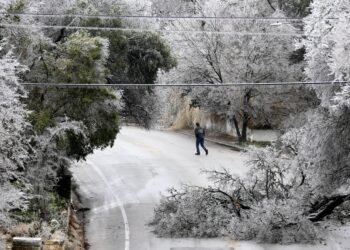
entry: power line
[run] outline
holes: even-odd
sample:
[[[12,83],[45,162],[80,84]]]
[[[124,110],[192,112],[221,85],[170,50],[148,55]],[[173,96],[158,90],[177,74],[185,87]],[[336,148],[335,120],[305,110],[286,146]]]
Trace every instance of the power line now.
[[[34,16],[45,17],[69,17],[76,18],[74,17],[87,18],[94,18],[117,19],[156,19],[169,20],[184,19],[207,20],[279,20],[298,21],[302,22],[305,18],[289,17],[260,17],[238,16],[231,16],[233,17],[227,16],[173,16],[139,15],[119,15],[93,14],[69,14],[57,13],[59,14],[51,13],[32,13],[28,12],[16,13],[10,13],[0,12],[0,15],[6,16],[31,16],[36,17]],[[329,18],[319,17],[312,17],[308,16],[307,19],[328,20],[340,20],[339,18],[335,18],[327,17]],[[344,19],[349,19],[348,17]]]
[[[87,84],[77,83],[21,83],[22,86],[30,87],[51,88],[49,87],[60,88],[103,88],[107,87],[111,88],[126,87],[159,87],[163,88],[174,87],[214,87],[212,88],[221,87],[238,87],[242,86],[245,87],[252,86],[256,87],[269,86],[291,86],[314,85],[322,85],[345,84],[349,84],[349,81],[316,81],[314,82],[279,82],[249,83],[240,82],[232,83],[210,84],[209,83],[191,84],[134,84],[130,83],[110,84],[93,84],[85,83]]]
[[[106,27],[84,26],[77,26],[55,25],[38,25],[16,24],[0,24],[0,28],[11,28],[26,29],[30,28],[34,29],[36,28],[45,29],[50,28],[55,29],[84,30],[107,31],[121,31],[148,32],[171,33],[179,33],[202,34],[210,34],[238,36],[285,36],[300,37],[304,36],[303,34],[293,33],[278,33],[270,32],[266,33],[262,32],[246,32],[224,31],[216,31],[200,30],[202,31],[194,30],[173,30],[155,29],[133,28],[120,28]]]
[[[278,20],[299,21],[303,21],[303,18],[278,17],[250,17],[238,16],[234,17],[216,16],[161,16],[139,15],[120,15],[116,16],[112,15],[94,14],[96,15],[90,14],[61,14],[39,13],[28,13],[22,12],[24,13],[0,13],[0,15],[7,16],[5,15],[12,16],[20,16],[43,17],[56,17],[63,18],[61,17],[84,18],[90,18],[113,19],[148,19],[171,20],[181,19],[194,20],[247,20],[274,21]],[[329,19],[331,18],[326,18]]]

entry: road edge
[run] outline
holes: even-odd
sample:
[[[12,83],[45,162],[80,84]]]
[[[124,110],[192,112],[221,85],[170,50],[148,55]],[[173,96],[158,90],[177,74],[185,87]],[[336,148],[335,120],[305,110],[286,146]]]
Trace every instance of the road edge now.
[[[243,152],[247,151],[247,149],[243,147],[241,147],[237,145],[232,145],[218,140],[207,138],[205,138],[205,140],[218,145],[230,148],[231,149],[238,152]],[[166,130],[168,131],[192,137],[194,137],[195,136],[191,134],[180,130]]]

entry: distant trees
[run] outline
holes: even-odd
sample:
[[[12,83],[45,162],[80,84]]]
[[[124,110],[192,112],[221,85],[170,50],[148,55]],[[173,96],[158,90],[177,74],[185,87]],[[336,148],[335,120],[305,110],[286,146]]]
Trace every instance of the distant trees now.
[[[125,47],[116,54],[114,56],[118,55],[118,60],[122,59],[123,61],[122,67],[111,63],[113,59],[109,61],[108,67],[111,73],[108,77],[108,82],[117,84],[120,82],[125,82],[143,84],[155,84],[159,71],[167,72],[172,68],[176,66],[176,60],[171,54],[170,48],[159,35],[150,33],[141,34],[135,33],[125,33],[126,41]],[[155,108],[158,104],[155,98],[152,88],[132,88],[122,88],[122,98],[124,106],[120,114],[129,121],[134,122],[147,128],[151,127],[152,119],[152,114]]]
[[[203,33],[194,35],[189,33],[170,35],[165,36],[172,44],[175,52],[179,58],[179,66],[169,75],[164,77],[163,83],[199,83],[220,84],[230,82],[276,82],[299,81],[304,78],[302,70],[304,62],[293,62],[289,59],[295,50],[294,39],[290,34],[295,34],[299,31],[290,23],[285,23],[281,25],[272,25],[271,21],[251,20],[216,20],[178,21],[173,21],[171,25],[178,29],[189,30],[199,30],[215,32],[233,32],[229,35]],[[264,88],[244,87],[236,88],[189,88],[188,92],[184,91],[193,101],[192,106],[198,107],[202,110],[225,117],[235,128],[236,134],[241,142],[247,141],[247,127],[259,119],[264,127],[276,127],[276,123],[271,118],[271,110],[275,106],[281,105],[280,109],[287,110],[291,107],[280,101],[279,97],[289,100],[288,92],[285,87]],[[282,11],[273,11],[266,2],[250,0],[248,1],[209,1],[187,2],[186,4],[193,6],[187,15],[228,17],[233,16],[268,17],[286,17]],[[297,92],[302,104],[307,98],[312,99],[312,94],[303,88],[287,88],[291,92]],[[155,1],[153,6],[156,10],[160,1]],[[165,4],[157,9],[161,15]],[[244,33],[260,33],[253,36]],[[176,11],[176,7],[168,11]]]
[[[266,0],[270,7],[274,10],[282,10],[290,17],[304,17],[310,14],[310,9],[309,7],[312,1],[313,0]]]

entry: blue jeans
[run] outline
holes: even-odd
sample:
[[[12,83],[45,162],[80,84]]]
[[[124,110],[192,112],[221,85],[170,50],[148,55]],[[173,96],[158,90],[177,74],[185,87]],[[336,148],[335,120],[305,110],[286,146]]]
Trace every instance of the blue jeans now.
[[[207,150],[204,145],[204,138],[196,138],[196,144],[197,154],[200,154],[200,150],[199,146],[201,146],[206,152]]]

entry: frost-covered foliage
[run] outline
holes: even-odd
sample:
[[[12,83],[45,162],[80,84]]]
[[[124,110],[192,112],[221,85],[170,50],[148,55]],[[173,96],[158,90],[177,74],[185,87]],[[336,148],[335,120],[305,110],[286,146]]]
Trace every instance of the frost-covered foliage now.
[[[34,147],[36,157],[31,159],[30,163],[33,167],[28,172],[33,173],[29,175],[34,187],[34,183],[43,187],[41,189],[52,190],[57,183],[58,174],[59,168],[70,166],[70,158],[69,151],[63,147],[68,145],[64,143],[70,133],[80,134],[84,140],[86,136],[84,133],[84,125],[80,122],[71,121],[67,120],[68,121],[63,121],[52,128],[47,129],[43,134],[39,135],[32,139],[32,143]]]
[[[300,128],[291,129],[281,137],[276,146],[263,149],[251,149],[247,166],[249,170],[247,174],[241,177],[233,175],[228,170],[218,171],[205,171],[212,186],[207,187],[185,186],[179,190],[171,189],[155,210],[155,215],[151,223],[158,235],[170,237],[206,237],[227,236],[236,240],[257,240],[261,242],[277,243],[314,242],[324,237],[322,229],[313,223],[324,219],[333,212],[335,208],[350,200],[348,170],[341,161],[349,153],[348,145],[339,145],[341,157],[327,159],[323,156],[312,154],[316,136],[310,132],[310,123]],[[333,143],[326,135],[324,143]],[[327,134],[322,129],[320,133]],[[333,166],[329,162],[333,160]]]
[[[124,82],[153,84],[157,77],[158,70],[166,71],[174,66],[176,62],[170,53],[170,49],[160,37],[159,35],[151,33],[97,31],[75,32],[75,30],[66,29],[38,30],[34,33],[29,30],[16,31],[16,36],[10,36],[22,63],[31,67],[24,80],[31,82],[119,83]],[[122,13],[126,14],[138,12],[138,3],[134,2],[130,8],[124,2],[112,0],[95,1],[91,0],[83,1],[68,1],[61,0],[44,2],[28,1],[24,2],[19,11],[29,12],[48,13],[58,10],[54,13],[115,15],[116,17]],[[16,21],[22,24],[40,25],[85,26],[117,27],[128,26],[136,27],[137,23],[116,18],[111,19],[107,18],[54,17],[35,17],[19,16]],[[124,101],[123,109],[121,114],[131,120],[135,121],[144,126],[149,126],[152,108],[148,109],[147,105],[155,105],[151,91],[137,90],[133,91],[129,88],[122,92],[122,95],[117,106],[121,107],[120,103]],[[111,131],[105,139],[114,140],[116,131]],[[114,126],[116,121],[115,116],[105,122]],[[85,100],[94,102],[97,98],[92,98],[90,94]],[[7,30],[0,30],[0,34],[11,35]],[[89,91],[100,97],[99,90]],[[6,19],[5,22],[15,22],[11,19]],[[80,91],[71,95],[79,95]]]
[[[1,131],[0,129],[1,140],[0,145],[2,152],[4,158],[5,155],[7,160],[11,160],[15,165],[21,165],[26,156],[24,144],[22,140],[22,135],[21,133],[25,126],[25,118],[26,112],[23,105],[20,103],[19,98],[23,96],[23,91],[18,84],[18,79],[16,75],[20,66],[17,60],[10,53],[1,58],[0,71],[1,82],[0,103],[1,107],[0,111],[1,119]],[[5,174],[1,175],[7,178],[11,177]],[[12,166],[15,170],[17,166]]]
[[[300,73],[299,69],[301,65],[291,65],[288,59],[289,55],[294,49],[293,42],[293,38],[286,36],[275,36],[276,33],[296,33],[297,29],[293,25],[287,24],[274,26],[269,22],[253,21],[222,20],[218,19],[213,21],[209,20],[184,23],[177,21],[172,23],[177,29],[212,31],[231,31],[233,35],[205,34],[194,35],[186,33],[182,35],[168,35],[171,40],[180,60],[179,66],[175,73],[182,78],[168,79],[168,81],[172,80],[192,83],[201,82],[216,83],[242,81],[254,82],[288,80],[292,80],[299,77],[296,72]],[[238,16],[245,16],[248,12],[250,16],[255,17],[267,16],[274,17],[286,17],[282,12],[273,12],[266,4],[261,1],[250,0],[243,3],[240,1],[199,1],[195,7],[199,10],[198,15],[209,16],[231,16],[234,14]],[[246,32],[268,34],[253,36],[235,34],[235,32]]]
[[[0,150],[0,224],[8,226],[12,220],[7,213],[12,210],[25,208],[26,203],[24,199],[25,177],[23,174],[26,169],[25,162],[27,159],[27,150],[30,148],[23,134],[25,129],[28,125],[25,120],[26,112],[24,105],[20,102],[19,98],[24,96],[24,92],[19,85],[17,75],[23,69],[15,58],[11,52],[1,57],[0,62]],[[4,43],[0,44],[0,50],[2,50]]]
[[[150,225],[155,225],[155,232],[161,236],[182,237],[210,237],[223,236],[227,231],[227,227],[232,217],[227,207],[220,206],[221,198],[220,194],[215,195],[209,190],[197,187],[186,187],[180,191],[173,189],[169,190],[170,196],[163,199],[155,211],[155,217]]]
[[[157,15],[168,16],[182,16],[188,13],[195,15],[200,15],[202,10],[201,6],[205,4],[213,4],[217,6],[222,4],[224,7],[226,3],[227,4],[232,5],[236,5],[237,1],[198,0],[194,1],[182,0],[137,0],[144,5],[142,6],[148,6],[151,2],[151,8],[153,13]],[[288,17],[303,17],[310,13],[308,7],[309,7],[311,0],[290,0],[286,1],[276,0],[270,0],[266,1],[260,1],[260,4],[265,6],[266,9],[270,9],[272,11],[280,10],[286,13]],[[246,5],[250,5],[252,3],[246,0]],[[238,16],[238,14],[232,13]]]
[[[313,2],[311,6],[312,13],[305,19],[305,35],[308,37],[301,42],[306,47],[306,56],[307,66],[305,70],[308,78],[314,81],[323,81],[328,80],[345,81],[349,80],[350,67],[349,66],[349,39],[350,35],[349,28],[349,3],[344,0],[331,1],[325,0],[319,0]],[[335,91],[339,91],[339,85],[329,87],[319,86],[316,90],[324,105],[328,106]]]
[[[72,157],[69,153],[71,149],[64,148],[70,145],[66,142],[71,134],[79,134],[83,139],[81,140],[86,140],[84,132],[84,125],[80,122],[71,121],[67,119],[66,121],[62,121],[54,126],[56,127],[46,129],[43,133],[32,138],[31,143],[33,146],[33,155],[27,163],[31,166],[27,173],[27,178],[31,185],[31,192],[33,196],[30,202],[29,208],[31,213],[32,220],[39,220],[39,216],[43,219],[48,220],[55,219],[58,215],[56,210],[60,203],[65,204],[66,201],[61,197],[56,199],[54,192],[60,179],[62,171],[68,174],[68,170],[72,163]],[[19,220],[23,219],[19,215]],[[29,218],[23,218],[26,220]]]
[[[84,31],[80,32],[78,31],[68,36],[63,43],[55,44],[48,38],[44,36],[32,38],[31,42],[39,44],[42,50],[40,58],[37,58],[37,51],[31,51],[33,58],[29,57],[24,61],[33,63],[31,69],[26,76],[26,80],[35,82],[70,83],[103,83],[108,74],[108,71],[106,67],[106,62],[109,56],[109,44],[108,40],[98,36],[94,37]]]
[[[314,115],[309,118],[309,122],[305,127],[305,147],[302,152],[309,158],[314,159],[312,165],[318,178],[319,189],[321,194],[333,192],[345,185],[348,185],[350,178],[350,167],[349,163],[350,155],[349,147],[350,139],[349,135],[350,131],[349,120],[350,122],[349,103],[349,83],[342,86],[335,84],[335,86],[329,87],[317,86],[316,90],[319,96],[322,100],[323,107],[316,111]],[[310,79],[315,80],[321,80],[349,81],[350,77],[349,73],[350,65],[348,60],[350,41],[349,27],[350,23],[349,15],[350,7],[348,1],[342,0],[333,1],[323,0],[313,1],[312,8],[312,14],[305,19],[305,31],[308,38],[303,41],[307,52],[306,56],[307,64],[306,71]]]
[[[332,100],[334,104],[334,105],[331,106],[331,109],[336,113],[340,113],[344,110],[345,110],[349,109],[350,105],[350,84],[343,86],[341,91],[336,93],[333,99]]]
[[[7,228],[11,226],[14,222],[10,215],[10,212],[17,209],[22,210],[23,210],[27,209],[28,205],[27,201],[25,200],[28,198],[26,193],[15,187],[14,185],[7,182],[8,183],[2,184],[0,184],[0,192],[1,190],[0,197],[0,225],[5,228]]]
[[[155,103],[150,90],[134,91],[134,99],[126,97],[126,91],[103,88],[66,89],[56,88],[29,88],[27,93],[18,85],[18,81],[42,83],[71,83],[98,84],[117,81],[128,81],[152,84],[156,80],[159,69],[168,70],[176,64],[169,48],[157,34],[143,34],[125,32],[79,31],[67,29],[43,29],[31,27],[27,29],[0,29],[0,38],[6,38],[6,43],[1,44],[0,61],[0,226],[10,231],[13,222],[31,223],[35,228],[22,233],[13,229],[13,234],[23,236],[49,236],[57,227],[47,226],[52,219],[64,227],[66,220],[62,213],[67,207],[69,201],[60,195],[70,187],[61,187],[60,178],[68,176],[72,160],[83,159],[97,148],[112,146],[119,131],[119,113],[124,114],[132,108],[141,111],[136,114],[145,117],[151,113]],[[100,14],[119,15],[124,9],[119,5],[121,1],[112,0],[54,1],[19,0],[9,1],[0,1],[1,12],[16,13],[41,13]],[[29,25],[93,26],[120,27],[124,25],[136,25],[131,22],[122,23],[118,18],[109,19],[99,18],[58,17],[2,15],[0,19],[1,23]],[[26,65],[27,70],[18,75],[21,65]],[[131,12],[136,12],[139,7],[136,1]],[[123,102],[123,97],[130,102]],[[125,108],[128,103],[130,109]]]
[[[331,1],[325,0],[319,0],[312,3],[312,12],[309,16],[305,18],[305,33],[308,37],[302,42],[306,47],[306,57],[307,63],[306,74],[313,80],[324,80],[328,79],[333,80],[334,76],[338,80],[343,80],[346,75],[343,69],[348,68],[347,55],[349,53],[345,53],[348,49],[346,37],[350,36],[347,28],[349,24],[347,10],[349,9],[348,2],[344,0]]]
[[[52,191],[57,183],[58,179],[57,173],[59,168],[70,165],[67,156],[60,150],[55,142],[59,138],[66,138],[63,133],[68,130],[81,131],[83,126],[74,122],[66,121],[56,127],[39,136],[33,135],[32,128],[26,119],[30,114],[20,99],[26,98],[26,93],[22,88],[19,83],[18,75],[23,72],[24,67],[20,64],[11,50],[0,58],[0,118],[1,122],[0,131],[0,224],[7,230],[17,221],[24,221],[28,220],[26,213],[27,209],[31,210],[31,204],[35,201],[42,205],[41,209],[47,208],[47,203],[42,202],[47,199],[47,192]],[[6,47],[6,41],[4,41],[3,46]]]
[[[58,76],[54,80],[58,81],[80,83],[103,83],[107,73],[105,65],[109,56],[109,41],[100,37],[93,37],[85,32],[77,32],[68,37],[64,43],[59,45],[57,49],[61,57],[57,59],[55,63],[57,66]],[[79,71],[79,75],[75,73]]]
[[[308,169],[312,184],[315,189],[315,193],[321,196],[326,195],[330,195],[337,192],[337,190],[343,186],[349,185],[350,175],[349,157],[350,147],[349,145],[350,139],[349,135],[350,131],[348,125],[350,121],[349,115],[337,116],[326,110],[317,110],[314,114],[310,115],[308,123],[298,131],[303,135],[302,142],[299,150],[302,156],[309,164]]]
[[[95,91],[91,89],[82,91],[74,90],[63,91],[55,89],[30,89],[26,96],[18,84],[19,67],[18,58],[22,65],[27,65],[28,70],[20,74],[21,80],[36,82],[50,82],[54,83],[67,82],[99,83],[104,82],[108,72],[106,66],[109,55],[109,43],[107,39],[84,32],[70,32],[59,39],[59,32],[54,33],[35,30],[15,30],[1,29],[0,37],[6,37],[7,42],[2,44],[1,55],[8,55],[1,58],[0,69],[1,82],[0,101],[1,105],[0,114],[2,123],[0,129],[0,158],[1,220],[6,217],[6,221],[0,221],[8,229],[11,221],[29,222],[52,219],[64,206],[57,208],[59,204],[64,204],[64,199],[58,197],[56,202],[51,199],[52,194],[60,188],[57,184],[62,175],[67,174],[71,159],[85,156],[92,151],[94,147],[101,147],[113,144],[117,132],[119,128],[117,112],[120,108],[120,97],[105,89]],[[19,1],[6,2],[3,9],[9,12],[41,12],[38,10],[48,13],[48,7],[53,7],[57,1],[48,2],[45,6],[36,1]],[[58,24],[52,19],[39,20],[31,17],[2,16],[0,21],[10,23],[35,24]],[[22,101],[26,103],[31,112],[25,111]],[[62,26],[73,20],[61,20]],[[87,145],[82,150],[81,145]]]
[[[290,138],[285,138],[281,143],[281,148],[269,148],[261,150],[253,150],[247,163],[250,168],[249,172],[243,177],[233,176],[228,170],[220,171],[209,171],[205,172],[213,185],[208,187],[200,187],[186,186],[179,190],[171,189],[169,194],[163,199],[155,211],[155,215],[151,223],[158,235],[172,237],[208,237],[227,236],[236,240],[257,240],[261,242],[277,243],[312,242],[322,236],[319,231],[308,218],[309,208],[308,204],[310,196],[308,185],[305,179],[305,174],[295,158],[295,151],[291,150]]]
[[[57,141],[61,149],[65,149],[68,156],[78,159],[82,158],[93,151],[95,148],[113,145],[116,134],[119,130],[118,117],[118,112],[121,106],[120,99],[111,91],[107,89],[61,89],[58,91],[52,88],[46,89],[35,88],[30,91],[28,99],[29,108],[34,111],[28,117],[38,134],[45,133],[46,129],[52,128],[67,120],[80,122],[84,123],[84,131],[85,136],[72,130],[67,130],[67,135],[65,139]],[[108,72],[106,65],[109,54],[109,46],[108,40],[98,36],[93,36],[85,32],[77,32],[70,35],[61,43],[55,44],[47,39],[41,40],[45,50],[40,59],[35,59],[37,60],[31,70],[26,76],[27,79],[37,82],[68,83],[82,83],[87,84],[94,83],[96,84],[105,82]]]
[[[278,34],[296,34],[300,30],[291,24],[274,25],[271,21],[251,20],[226,20],[217,19],[213,20],[193,21],[182,22],[174,20],[167,29],[193,30],[233,32],[229,35],[211,34],[206,33],[193,35],[188,33],[166,35],[179,59],[178,67],[159,80],[163,83],[205,83],[216,84],[238,82],[275,82],[298,81],[302,80],[304,76],[302,72],[303,62],[292,63],[290,58],[295,49],[293,37]],[[192,100],[192,106],[198,107],[205,112],[209,112],[227,119],[236,129],[236,135],[245,142],[248,124],[257,127],[278,127],[286,113],[298,112],[308,106],[313,98],[311,93],[304,88],[274,87],[273,88],[263,87],[211,88],[189,88],[183,91],[184,95],[188,95]],[[274,11],[267,2],[254,0],[244,1],[228,1],[212,0],[206,1],[186,2],[194,8],[189,10],[187,15],[204,16],[240,16],[265,17],[282,18],[287,16],[281,10]],[[245,33],[258,33],[259,35],[250,36]],[[166,5],[162,5],[159,10],[160,14]],[[175,7],[169,11],[176,11]],[[155,1],[154,8],[158,6]],[[166,2],[171,5],[169,1],[159,1]]]
[[[344,210],[338,214],[347,214],[350,198],[350,127],[349,84],[337,85],[332,86],[315,86],[316,91],[321,101],[320,106],[305,113],[290,123],[281,139],[272,147],[251,151],[248,163],[250,170],[245,177],[234,177],[228,171],[218,172],[208,172],[210,180],[214,183],[212,187],[185,187],[179,191],[173,191],[163,199],[160,205],[155,211],[153,224],[158,235],[177,236],[181,235],[179,225],[184,228],[183,233],[187,236],[209,235],[208,231],[216,236],[227,235],[235,239],[257,239],[264,242],[311,242],[323,236],[314,222],[324,220],[334,212]],[[315,0],[311,7],[312,14],[305,19],[307,36],[303,42],[306,49],[306,71],[308,79],[316,81],[334,80],[349,81],[349,62],[347,58],[349,50],[348,28],[350,20],[348,16],[350,6],[347,1]],[[201,214],[196,208],[202,203],[206,204],[206,216],[196,217],[190,215]],[[224,226],[210,230],[208,220],[214,223],[219,220],[226,222]],[[224,213],[210,213],[218,210]]]

